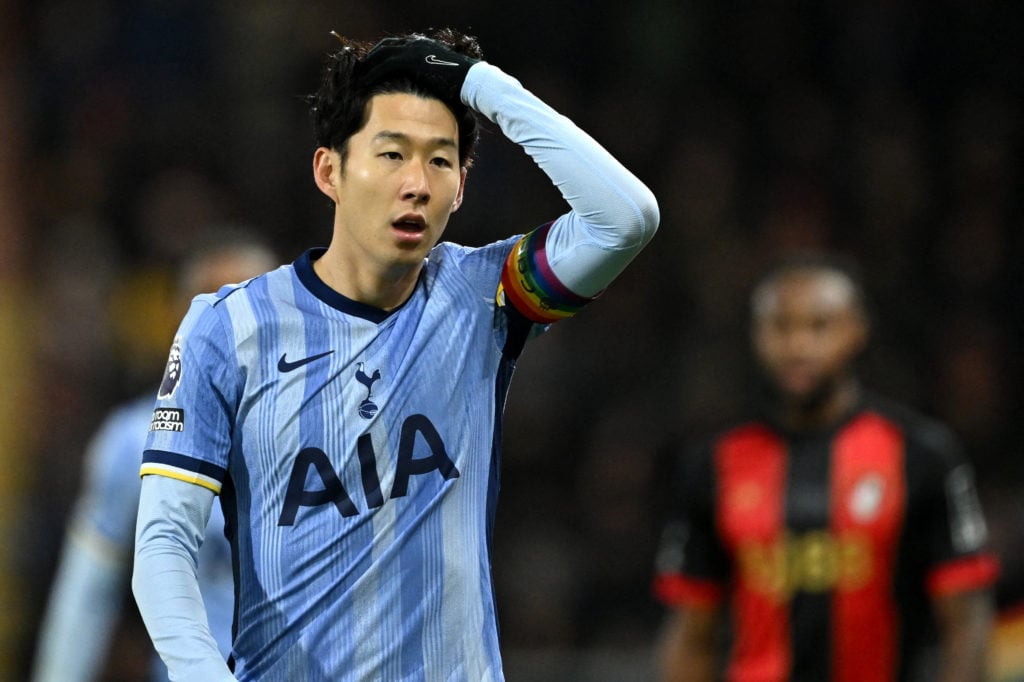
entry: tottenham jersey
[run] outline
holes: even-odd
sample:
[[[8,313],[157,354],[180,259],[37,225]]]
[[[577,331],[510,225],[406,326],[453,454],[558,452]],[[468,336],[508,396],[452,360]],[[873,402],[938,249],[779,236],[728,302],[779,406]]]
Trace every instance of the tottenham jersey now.
[[[215,295],[198,296],[181,325],[160,389],[141,474],[159,474],[203,485],[221,495],[237,574],[233,666],[238,679],[369,680],[502,680],[490,573],[489,540],[497,493],[501,412],[514,361],[531,323],[495,302],[504,263],[514,253],[515,237],[476,250],[445,243],[433,249],[410,300],[390,314],[340,296],[319,280],[311,265],[323,250],[309,251],[293,263]],[[534,304],[557,314],[559,296],[543,293],[545,273],[524,262],[516,276],[506,278],[505,293],[533,298]],[[566,311],[582,301],[564,299]]]

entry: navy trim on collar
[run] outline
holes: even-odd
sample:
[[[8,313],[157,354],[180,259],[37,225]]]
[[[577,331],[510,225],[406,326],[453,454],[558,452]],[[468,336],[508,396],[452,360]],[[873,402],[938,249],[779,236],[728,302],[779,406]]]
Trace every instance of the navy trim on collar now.
[[[316,247],[306,251],[294,261],[293,266],[300,281],[314,296],[326,304],[344,313],[359,317],[375,323],[384,322],[394,311],[388,311],[348,298],[331,288],[319,278],[313,267],[313,261],[322,256],[326,251],[326,247]]]

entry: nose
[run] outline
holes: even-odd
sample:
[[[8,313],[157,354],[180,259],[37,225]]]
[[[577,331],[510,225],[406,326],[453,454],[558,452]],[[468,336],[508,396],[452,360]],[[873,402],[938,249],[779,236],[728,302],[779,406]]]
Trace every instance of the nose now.
[[[786,352],[792,355],[802,355],[806,353],[813,347],[814,341],[813,336],[805,329],[799,328],[789,330],[781,336],[782,346]]]
[[[406,164],[403,180],[401,196],[403,200],[409,200],[418,203],[423,203],[430,199],[430,188],[428,174],[425,165],[415,161]]]

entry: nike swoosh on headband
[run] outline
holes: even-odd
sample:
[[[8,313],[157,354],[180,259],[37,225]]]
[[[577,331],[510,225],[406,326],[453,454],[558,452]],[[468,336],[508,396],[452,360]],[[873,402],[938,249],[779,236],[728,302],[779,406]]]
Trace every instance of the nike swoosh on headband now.
[[[453,62],[441,60],[436,57],[437,56],[432,54],[426,56],[425,61],[426,63],[434,65],[451,66],[458,66],[458,64]]]

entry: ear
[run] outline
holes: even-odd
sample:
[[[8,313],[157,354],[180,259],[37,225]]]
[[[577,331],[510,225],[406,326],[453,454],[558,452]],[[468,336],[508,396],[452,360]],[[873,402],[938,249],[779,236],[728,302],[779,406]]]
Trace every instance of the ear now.
[[[867,319],[858,313],[850,316],[849,325],[848,352],[851,359],[859,358],[865,352],[869,344],[870,338],[870,325]]]
[[[858,321],[859,322],[857,332],[857,354],[859,355],[866,351],[870,341],[871,333],[871,325],[869,320],[862,316]]]
[[[469,168],[463,167],[460,170],[460,181],[458,191],[452,206],[452,213],[458,210],[462,203],[464,194],[464,190]]]
[[[340,170],[340,155],[327,147],[320,147],[315,150],[313,161],[313,169],[314,181],[319,189],[334,202],[338,202],[337,191],[334,182],[336,172]]]

